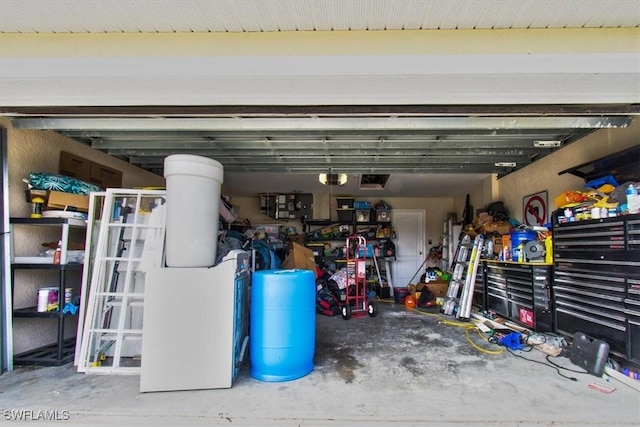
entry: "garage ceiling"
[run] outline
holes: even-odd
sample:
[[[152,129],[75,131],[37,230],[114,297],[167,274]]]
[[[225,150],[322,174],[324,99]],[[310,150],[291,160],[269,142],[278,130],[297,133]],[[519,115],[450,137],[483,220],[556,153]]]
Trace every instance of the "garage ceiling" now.
[[[464,191],[489,174],[506,175],[600,128],[626,127],[640,111],[636,103],[581,105],[407,105],[209,106],[18,106],[1,104],[0,114],[12,117],[14,128],[52,130],[160,175],[164,157],[174,153],[188,153],[211,157],[224,164],[226,193],[249,196],[257,192],[284,191],[320,192],[327,189],[317,182],[317,173],[349,173],[348,185],[337,191],[374,197],[378,194],[357,185],[368,174],[392,174],[384,191],[386,197],[415,196],[447,197]],[[344,31],[590,28],[638,28],[640,2],[633,0],[527,1],[328,1],[271,1],[173,0],[136,2],[130,1],[49,1],[1,0],[0,29],[2,33],[134,33]]]

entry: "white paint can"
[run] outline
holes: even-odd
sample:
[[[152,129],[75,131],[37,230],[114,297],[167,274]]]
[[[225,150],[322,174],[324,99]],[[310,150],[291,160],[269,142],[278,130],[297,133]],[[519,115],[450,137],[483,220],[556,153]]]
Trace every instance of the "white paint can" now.
[[[50,288],[41,288],[38,290],[37,311],[40,312],[46,312],[48,307],[49,289]]]

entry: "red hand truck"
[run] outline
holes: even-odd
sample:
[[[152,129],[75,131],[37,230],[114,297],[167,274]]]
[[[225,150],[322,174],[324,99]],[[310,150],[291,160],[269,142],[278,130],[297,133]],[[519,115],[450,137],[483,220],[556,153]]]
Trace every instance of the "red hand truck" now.
[[[361,317],[368,314],[371,317],[375,317],[378,311],[376,301],[367,297],[366,280],[366,261],[367,247],[366,240],[363,236],[355,235],[347,237],[345,250],[347,269],[347,278],[346,297],[341,309],[341,314],[344,320],[348,320],[352,317]]]

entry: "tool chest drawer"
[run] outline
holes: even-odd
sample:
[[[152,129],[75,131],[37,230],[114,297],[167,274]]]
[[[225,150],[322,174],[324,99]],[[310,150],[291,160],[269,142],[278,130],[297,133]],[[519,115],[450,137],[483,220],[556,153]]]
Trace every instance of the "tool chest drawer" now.
[[[507,282],[506,277],[494,269],[490,269],[486,262],[484,265],[483,272],[484,270],[487,301],[487,309],[494,311],[503,316],[507,316],[508,312]]]
[[[560,224],[555,222],[553,235],[554,245],[554,255],[556,259],[569,255],[573,257],[598,260],[615,259],[626,256],[621,252],[636,251],[634,259],[638,259],[640,248],[640,214],[630,215],[608,218],[578,221]],[[614,255],[610,252],[619,253]]]
[[[629,355],[630,359],[640,364],[640,278],[630,278],[627,282],[627,297],[625,300],[625,311],[628,321],[629,351]]]

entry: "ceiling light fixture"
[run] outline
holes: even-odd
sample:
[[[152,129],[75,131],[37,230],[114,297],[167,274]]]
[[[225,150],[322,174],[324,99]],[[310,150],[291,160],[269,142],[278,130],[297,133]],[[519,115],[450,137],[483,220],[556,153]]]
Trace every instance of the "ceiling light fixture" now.
[[[340,186],[344,185],[347,181],[347,174],[344,173],[338,174],[329,173],[331,174],[322,173],[324,174],[319,174],[319,182],[325,185],[335,185]]]
[[[499,167],[512,167],[510,168],[516,167],[516,162],[498,162],[494,164],[494,166]]]

